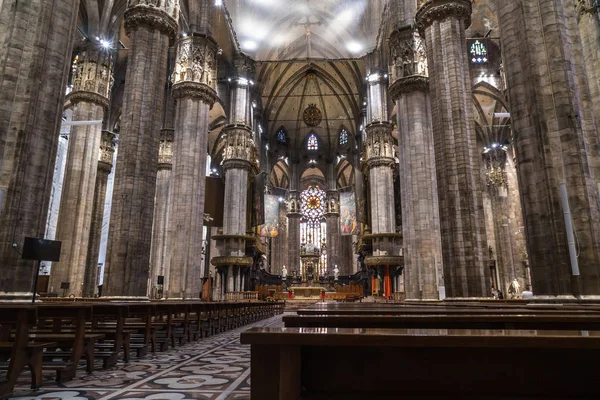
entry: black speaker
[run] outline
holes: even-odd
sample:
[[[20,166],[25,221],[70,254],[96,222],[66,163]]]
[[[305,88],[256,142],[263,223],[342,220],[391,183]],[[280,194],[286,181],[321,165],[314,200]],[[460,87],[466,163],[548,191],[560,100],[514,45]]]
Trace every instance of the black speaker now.
[[[22,259],[49,261],[55,262],[60,260],[61,242],[41,239],[37,238],[25,237],[23,248]]]
[[[164,276],[160,275],[157,278],[157,284],[159,285],[163,285],[164,283]]]
[[[70,282],[61,282],[60,288],[63,289],[69,289],[70,287]]]

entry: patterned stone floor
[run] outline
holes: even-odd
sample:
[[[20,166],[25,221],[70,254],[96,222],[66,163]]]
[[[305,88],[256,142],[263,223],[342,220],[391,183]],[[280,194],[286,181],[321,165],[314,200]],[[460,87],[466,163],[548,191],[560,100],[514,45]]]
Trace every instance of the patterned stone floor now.
[[[281,315],[202,340],[160,353],[151,354],[138,360],[134,359],[127,363],[120,363],[112,369],[105,370],[97,369],[94,373],[87,375],[84,369],[79,371],[76,378],[64,384],[56,384],[50,371],[44,374],[46,381],[37,392],[28,388],[29,374],[23,373],[14,395],[10,399],[29,400],[56,400],[60,399],[77,400],[119,400],[123,399],[136,400],[175,400],[202,399],[221,400],[250,398],[250,347],[239,343],[240,332],[252,326],[283,326]]]

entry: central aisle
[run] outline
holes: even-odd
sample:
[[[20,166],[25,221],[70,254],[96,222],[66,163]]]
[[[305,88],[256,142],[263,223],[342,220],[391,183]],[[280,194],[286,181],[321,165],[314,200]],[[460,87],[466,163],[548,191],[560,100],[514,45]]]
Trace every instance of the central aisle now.
[[[263,326],[278,327],[282,326],[282,314],[274,317],[167,351],[149,355],[139,360],[135,359],[127,363],[119,363],[114,369],[95,372],[86,376],[84,371],[78,371],[78,377],[62,385],[58,385],[52,380],[47,381],[37,393],[28,389],[29,374],[22,374],[16,396],[10,399],[29,400],[56,400],[60,399],[77,400],[119,400],[123,399],[136,400],[172,400],[205,399],[218,400],[250,398],[250,346],[239,344],[240,332],[254,326]]]

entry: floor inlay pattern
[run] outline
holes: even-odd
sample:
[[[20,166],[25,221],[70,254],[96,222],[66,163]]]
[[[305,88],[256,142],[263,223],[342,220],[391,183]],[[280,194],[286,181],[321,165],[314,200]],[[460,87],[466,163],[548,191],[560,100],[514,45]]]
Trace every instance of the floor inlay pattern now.
[[[44,383],[38,391],[32,391],[29,387],[29,373],[23,373],[14,394],[10,399],[19,400],[57,400],[61,399],[76,400],[185,400],[208,399],[213,400],[250,399],[250,347],[239,343],[240,333],[252,326],[283,326],[281,315],[262,321],[163,352],[158,352],[139,359],[133,359],[128,363],[120,363],[112,369],[102,370],[100,363],[94,373],[87,375],[83,366],[79,370],[76,378],[63,384],[56,384],[51,373],[46,373]]]

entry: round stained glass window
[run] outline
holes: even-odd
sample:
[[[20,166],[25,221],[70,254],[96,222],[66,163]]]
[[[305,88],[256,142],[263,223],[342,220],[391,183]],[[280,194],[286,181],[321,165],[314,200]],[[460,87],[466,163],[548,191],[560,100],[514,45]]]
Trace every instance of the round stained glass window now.
[[[309,188],[301,193],[301,211],[303,215],[303,221],[313,224],[319,224],[324,216],[324,206],[325,192],[317,186],[309,187]]]

